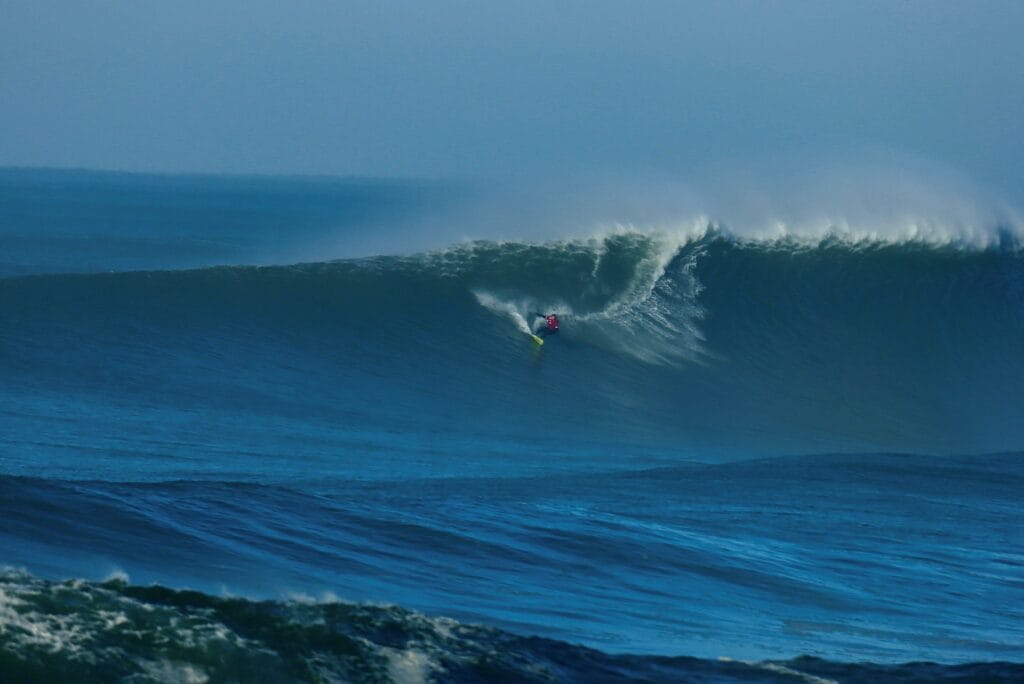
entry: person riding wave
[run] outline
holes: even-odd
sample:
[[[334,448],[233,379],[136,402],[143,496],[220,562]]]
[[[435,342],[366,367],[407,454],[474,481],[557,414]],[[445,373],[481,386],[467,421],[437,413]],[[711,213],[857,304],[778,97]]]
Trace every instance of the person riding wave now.
[[[535,333],[542,338],[557,333],[559,329],[559,320],[556,314],[546,314],[535,312],[536,316],[544,319],[545,321],[544,327]]]

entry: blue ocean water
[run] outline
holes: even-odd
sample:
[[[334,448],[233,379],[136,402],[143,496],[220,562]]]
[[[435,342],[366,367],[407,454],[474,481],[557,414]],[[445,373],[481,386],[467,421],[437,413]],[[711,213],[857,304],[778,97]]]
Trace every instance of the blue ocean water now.
[[[625,227],[589,237],[428,243],[425,237],[469,193],[433,184],[366,180],[138,176],[77,171],[3,170],[0,184],[0,562],[10,567],[0,578],[0,668],[14,681],[39,681],[74,674],[99,681],[246,680],[261,672],[280,680],[518,681],[705,680],[722,681],[1012,680],[1024,676],[1024,409],[1024,255],[1011,226],[986,226],[988,240],[787,235],[760,239],[712,222],[679,233]],[[526,337],[535,311],[559,311],[563,330],[538,348]]]

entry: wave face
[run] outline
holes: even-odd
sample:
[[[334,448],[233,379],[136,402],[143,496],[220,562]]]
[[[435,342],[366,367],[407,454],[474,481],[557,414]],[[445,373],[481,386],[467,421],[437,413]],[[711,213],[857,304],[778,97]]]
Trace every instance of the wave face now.
[[[1020,493],[1024,488],[1024,251],[1014,230],[854,229],[757,231],[701,219],[676,229],[617,228],[592,237],[469,242],[393,255],[337,259],[439,224],[431,209],[455,201],[424,186],[366,182],[118,178],[6,171],[0,179],[0,350],[0,564],[24,568],[0,576],[0,678],[16,681],[63,679],[69,671],[97,680],[228,681],[259,670],[287,680],[538,681],[652,680],[829,681],[1019,679],[1024,653]],[[525,333],[551,310],[561,314],[561,331],[538,348]]]
[[[5,338],[2,366],[11,383],[110,401],[159,403],[302,416],[329,425],[399,424],[430,433],[554,439],[622,441],[708,457],[832,451],[986,452],[1015,449],[1024,443],[1024,425],[1017,400],[1024,377],[1024,258],[1015,248],[975,250],[914,244],[743,242],[712,232],[688,241],[628,232],[593,240],[534,245],[475,243],[421,256],[376,258],[305,265],[9,278],[1,284],[0,316]],[[560,338],[535,351],[522,332],[538,310],[562,313]]]

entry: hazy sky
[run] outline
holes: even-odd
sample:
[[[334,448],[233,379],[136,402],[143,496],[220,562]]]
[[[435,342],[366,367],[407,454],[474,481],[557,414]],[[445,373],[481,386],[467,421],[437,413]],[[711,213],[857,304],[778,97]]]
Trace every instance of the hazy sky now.
[[[609,2],[593,0],[574,2],[337,2],[244,0],[102,1],[0,0],[0,165],[74,166],[133,170],[445,176],[586,172],[685,173],[720,160],[769,159],[776,154],[839,157],[892,150],[950,166],[1016,197],[1024,198],[1024,2],[835,2]]]

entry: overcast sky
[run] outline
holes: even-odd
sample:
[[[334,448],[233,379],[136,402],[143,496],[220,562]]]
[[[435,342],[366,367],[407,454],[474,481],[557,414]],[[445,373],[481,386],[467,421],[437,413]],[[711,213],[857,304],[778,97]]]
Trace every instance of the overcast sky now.
[[[913,155],[948,166],[1021,199],[1024,190],[1024,2],[835,2],[607,2],[602,0],[522,2],[342,2],[241,0],[99,1],[0,0],[0,165],[65,166],[129,170],[340,174],[469,178],[546,172],[685,173],[722,160],[769,159],[774,155],[855,156],[865,150]]]

